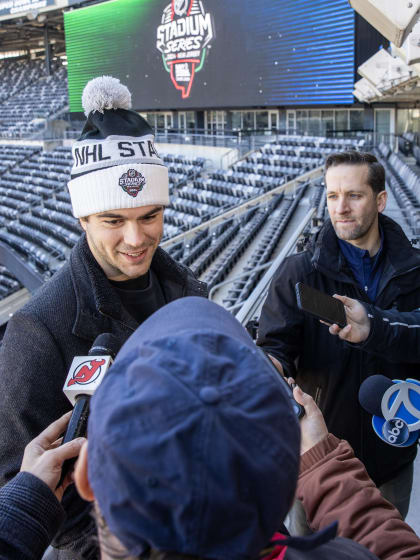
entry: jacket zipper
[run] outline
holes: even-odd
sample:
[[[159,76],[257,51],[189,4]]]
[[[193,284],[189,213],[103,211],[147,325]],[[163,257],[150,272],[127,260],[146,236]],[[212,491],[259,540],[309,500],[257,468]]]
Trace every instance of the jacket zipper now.
[[[118,322],[125,327],[131,331],[134,332],[136,329],[127,324],[121,320],[114,317],[108,314],[103,312],[104,311],[99,310],[99,313],[105,317],[109,318],[114,321]]]

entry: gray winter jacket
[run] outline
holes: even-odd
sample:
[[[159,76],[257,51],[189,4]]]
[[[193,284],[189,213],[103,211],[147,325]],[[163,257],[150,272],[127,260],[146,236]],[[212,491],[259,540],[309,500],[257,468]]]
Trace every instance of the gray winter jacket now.
[[[101,333],[108,332],[114,334],[122,345],[137,327],[137,323],[123,307],[119,298],[91,253],[84,234],[71,253],[70,259],[54,277],[37,291],[28,303],[9,320],[0,353],[0,393],[1,397],[0,416],[0,487],[12,478],[19,469],[25,445],[51,423],[72,407],[62,390],[65,379],[74,356],[87,354],[95,338]],[[167,302],[186,296],[207,296],[206,285],[196,280],[189,269],[177,263],[162,249],[158,248],[151,265],[158,278]],[[67,516],[64,532],[59,535],[54,545],[65,548],[73,548],[76,538],[86,533],[88,520],[93,532],[95,526],[85,514],[91,506],[80,499],[74,489],[70,488],[65,493],[63,503]],[[95,558],[94,554],[86,551],[81,558]]]

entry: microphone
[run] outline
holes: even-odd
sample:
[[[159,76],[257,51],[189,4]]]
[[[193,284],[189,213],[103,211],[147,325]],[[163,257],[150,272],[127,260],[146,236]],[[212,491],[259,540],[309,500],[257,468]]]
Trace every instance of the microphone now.
[[[395,447],[407,447],[417,442],[420,435],[420,381],[409,378],[405,381],[399,380],[391,380],[382,375],[374,375],[367,378],[361,385],[359,391],[359,401],[361,405],[368,413],[372,414],[372,425],[375,432],[381,440]]]
[[[362,407],[368,412],[373,415],[382,416],[382,411],[381,407],[382,403],[382,398],[387,389],[394,384],[392,380],[382,375],[373,375],[366,378],[361,385],[359,389],[359,401]]]
[[[73,411],[61,444],[62,445],[78,437],[86,437],[90,400],[95,391],[102,381],[120,347],[120,343],[116,337],[110,333],[103,333],[96,338],[87,356],[76,356],[73,360],[63,388],[63,391],[73,405]],[[64,462],[60,479],[57,487],[61,485],[66,475],[74,464],[75,459],[71,459]]]

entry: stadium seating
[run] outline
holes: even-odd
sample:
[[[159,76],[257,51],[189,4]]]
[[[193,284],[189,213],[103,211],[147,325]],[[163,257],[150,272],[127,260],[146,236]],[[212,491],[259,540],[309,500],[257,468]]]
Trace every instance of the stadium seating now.
[[[19,59],[20,60],[4,59],[0,65],[0,102],[4,101],[37,80],[45,63],[42,59],[35,60]]]
[[[30,137],[44,129],[46,120],[66,108],[68,103],[67,96],[67,71],[57,60],[53,62],[51,75],[47,76],[44,69],[44,61],[19,61],[12,63],[5,61],[0,64],[0,77],[4,77],[4,82],[0,80],[0,136],[4,138],[21,138]]]
[[[411,155],[414,151],[414,147],[418,147],[418,134],[411,132],[407,132],[398,137],[398,150],[402,153],[407,156]]]
[[[232,306],[245,301],[249,296],[263,274],[263,271],[254,272],[254,269],[269,262],[289,222],[307,189],[309,183],[305,183],[297,192],[295,197],[286,196],[282,204],[275,220],[270,223],[269,228],[265,231],[263,236],[259,241],[258,245],[247,262],[243,269],[244,272],[249,271],[249,276],[238,280],[233,285],[223,302],[228,308]],[[267,213],[273,212],[277,206],[279,201],[274,200],[268,208]]]
[[[414,236],[420,234],[420,168],[414,168],[406,163],[399,154],[392,152],[389,147],[382,143],[378,147],[375,152],[379,160],[384,166],[387,172],[387,185],[391,190]]]
[[[22,289],[22,285],[4,266],[0,265],[0,298],[3,299],[11,295],[20,289]]]
[[[265,209],[257,210],[255,206],[243,216],[240,221],[240,229],[239,234],[236,238],[208,271],[203,279],[208,284],[209,290],[217,284],[223,281],[244,252],[254,239],[265,223],[268,214],[274,210],[282,199],[284,195],[275,195],[272,203],[268,205]]]
[[[165,239],[182,232],[228,209],[278,187],[312,169],[322,165],[325,157],[330,153],[354,147],[363,148],[365,140],[337,139],[319,137],[279,135],[275,142],[265,144],[257,151],[248,155],[229,169],[221,169],[202,174],[184,184],[180,182],[177,186],[184,185],[179,190],[174,189],[170,207],[165,214]]]
[[[161,154],[161,157],[168,167],[169,183],[170,193],[175,188],[181,187],[187,183],[187,181],[192,179],[199,175],[203,170],[205,161],[204,158],[199,158],[189,159],[182,155],[165,154]]]
[[[211,229],[207,228],[200,231],[186,242],[181,241],[170,246],[168,250],[171,256],[189,267],[212,289],[225,280],[243,256],[247,248],[256,240],[249,257],[241,267],[240,277],[236,280],[223,298],[223,304],[235,314],[258,283],[265,271],[255,269],[270,262],[278,248],[279,244],[309,187],[309,183],[305,181],[293,196],[280,194],[275,195],[266,203],[260,206],[255,205],[238,217],[232,217]],[[321,226],[325,217],[326,209],[325,185],[322,178],[311,183],[311,194],[310,207],[316,207],[314,218],[308,227],[308,235],[302,236],[302,240]]]
[[[59,148],[51,152],[42,152],[39,146],[8,145],[4,148],[10,160],[3,170],[0,181],[0,240],[11,248],[46,279],[58,270],[67,257],[72,246],[77,242],[81,230],[78,222],[72,215],[68,196],[65,192],[71,164],[71,151],[67,148]]]

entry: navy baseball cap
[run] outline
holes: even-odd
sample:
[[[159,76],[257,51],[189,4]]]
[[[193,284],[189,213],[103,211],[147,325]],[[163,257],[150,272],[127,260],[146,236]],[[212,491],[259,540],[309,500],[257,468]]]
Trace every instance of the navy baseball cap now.
[[[132,555],[137,556],[151,549],[215,559],[255,559],[284,520],[293,500],[299,468],[300,428],[291,404],[288,389],[246,331],[231,314],[216,304],[198,296],[179,299],[163,307],[146,320],[127,341],[92,399],[88,430],[88,477],[100,510],[110,529]]]

